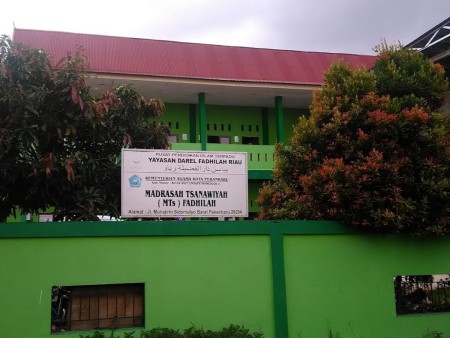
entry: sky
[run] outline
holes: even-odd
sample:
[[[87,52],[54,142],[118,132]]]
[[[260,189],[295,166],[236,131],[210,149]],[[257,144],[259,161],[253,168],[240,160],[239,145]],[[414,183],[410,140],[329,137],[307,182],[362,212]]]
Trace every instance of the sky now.
[[[373,48],[385,39],[389,43],[408,43],[450,16],[450,0],[146,0],[110,1],[94,0],[61,1],[49,0],[6,0],[1,4],[0,25],[0,34],[12,35],[14,24],[16,28],[36,29],[153,39],[214,44],[222,45],[309,51],[349,53],[356,54],[374,54]]]

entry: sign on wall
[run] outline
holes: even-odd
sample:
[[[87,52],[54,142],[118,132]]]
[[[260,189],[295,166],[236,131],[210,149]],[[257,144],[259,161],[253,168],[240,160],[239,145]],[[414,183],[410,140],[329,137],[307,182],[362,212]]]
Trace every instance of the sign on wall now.
[[[167,217],[248,217],[248,187],[247,154],[243,152],[172,151],[164,150],[122,149],[121,218]]]

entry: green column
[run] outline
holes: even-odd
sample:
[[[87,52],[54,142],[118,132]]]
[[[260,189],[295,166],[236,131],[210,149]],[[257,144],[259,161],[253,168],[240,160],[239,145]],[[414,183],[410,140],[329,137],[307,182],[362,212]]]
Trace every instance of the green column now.
[[[204,151],[206,150],[207,137],[206,132],[206,116],[205,97],[205,93],[199,93],[198,96],[199,121],[200,135],[201,146],[201,150]]]
[[[190,116],[189,123],[189,130],[190,135],[189,140],[190,143],[197,143],[197,137],[196,118],[196,110],[197,108],[195,104],[190,104],[189,107],[189,112]]]
[[[269,145],[269,125],[268,112],[268,108],[266,107],[262,107],[261,110],[262,131],[262,144],[265,145]]]
[[[276,120],[276,122],[277,142],[282,143],[284,143],[284,118],[283,114],[282,97],[280,96],[276,96],[278,97],[275,97]]]

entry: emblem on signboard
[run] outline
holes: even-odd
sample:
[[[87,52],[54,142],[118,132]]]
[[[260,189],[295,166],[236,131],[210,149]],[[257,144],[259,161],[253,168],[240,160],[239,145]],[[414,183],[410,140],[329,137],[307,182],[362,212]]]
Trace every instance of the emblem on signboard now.
[[[142,179],[137,175],[133,175],[128,179],[129,181],[130,187],[134,188],[136,187],[140,187]]]

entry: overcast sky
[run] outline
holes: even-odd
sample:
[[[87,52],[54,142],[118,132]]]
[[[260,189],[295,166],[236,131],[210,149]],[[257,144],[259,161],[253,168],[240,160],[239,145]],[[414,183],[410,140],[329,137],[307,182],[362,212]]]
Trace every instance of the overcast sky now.
[[[155,39],[228,45],[309,51],[373,54],[373,47],[385,39],[390,43],[398,41],[406,44],[450,16],[450,0],[146,0],[110,1],[92,0],[59,1],[43,0],[6,0],[1,4],[0,25],[0,34],[12,35],[13,22],[17,28],[38,29]]]

